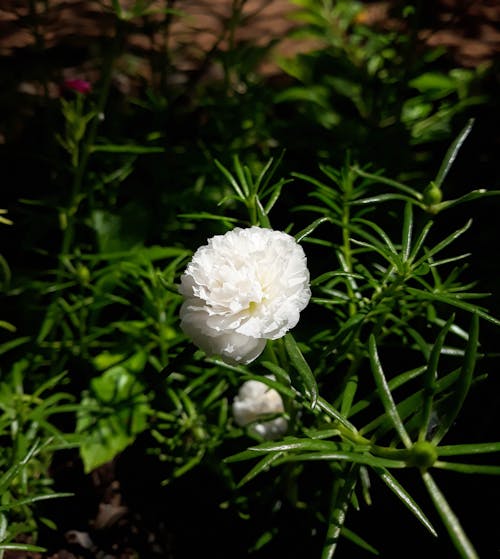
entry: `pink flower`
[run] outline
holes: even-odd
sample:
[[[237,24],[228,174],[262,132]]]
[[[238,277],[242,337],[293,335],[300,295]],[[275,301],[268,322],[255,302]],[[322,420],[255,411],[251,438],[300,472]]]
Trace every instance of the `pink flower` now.
[[[72,79],[65,79],[62,85],[63,89],[73,91],[85,95],[91,92],[92,88],[91,83],[85,80],[77,78]]]

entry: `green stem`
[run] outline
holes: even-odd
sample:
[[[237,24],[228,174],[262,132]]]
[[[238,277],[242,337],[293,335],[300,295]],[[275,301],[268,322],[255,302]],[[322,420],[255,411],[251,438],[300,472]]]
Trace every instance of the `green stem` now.
[[[64,269],[64,259],[69,253],[73,243],[75,234],[76,216],[79,207],[83,182],[88,163],[95,140],[99,123],[106,106],[111,86],[113,66],[118,52],[122,34],[120,21],[118,20],[112,46],[108,52],[104,66],[102,82],[100,93],[96,106],[96,114],[91,121],[86,135],[83,141],[83,145],[78,147],[79,151],[78,165],[74,173],[64,227],[58,266],[54,285],[61,285]],[[55,291],[53,299],[48,309],[48,313],[52,312],[58,297],[58,291]]]
[[[96,115],[91,121],[81,149],[81,154],[78,160],[78,165],[74,175],[71,191],[70,199],[67,216],[67,225],[64,231],[61,250],[61,256],[66,256],[70,249],[74,239],[75,227],[75,217],[79,208],[82,186],[85,174],[87,170],[89,160],[95,140],[99,124],[105,109],[109,95],[112,78],[113,67],[121,39],[121,22],[118,20],[112,47],[109,50],[103,71],[103,75],[100,93],[96,106]]]
[[[411,455],[411,450],[405,449],[400,449],[385,447],[371,444],[371,451],[373,455],[382,458],[386,458],[399,461],[401,460],[405,461],[409,459]]]
[[[330,507],[329,522],[321,559],[330,559],[334,556],[343,525],[345,521],[351,495],[355,487],[356,483],[359,466],[352,465],[344,478],[336,479],[333,484],[332,494]]]
[[[231,15],[227,23],[226,27],[228,31],[228,54],[233,53],[235,48],[235,34],[242,17],[243,10],[246,0],[233,0],[231,11]],[[231,83],[231,69],[229,66],[227,57],[224,57],[224,77],[226,94],[229,94]]]
[[[352,189],[352,183],[346,190],[346,195],[343,200],[342,219],[342,252],[344,260],[344,271],[352,275],[353,269],[352,249],[351,247],[349,226],[350,222],[350,218],[349,195]],[[356,312],[356,305],[354,299],[354,291],[349,278],[347,278],[346,285],[349,298],[349,316],[353,316]]]
[[[257,216],[256,197],[257,196],[253,195],[248,198],[247,207],[249,213],[250,221],[251,225],[259,225],[259,221]]]

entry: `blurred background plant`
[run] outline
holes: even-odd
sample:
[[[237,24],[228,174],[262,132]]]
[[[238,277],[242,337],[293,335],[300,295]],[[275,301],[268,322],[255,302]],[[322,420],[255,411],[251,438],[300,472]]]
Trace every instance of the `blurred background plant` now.
[[[488,101],[481,88],[491,65],[482,64],[469,68],[450,68],[443,60],[447,52],[445,48],[427,49],[420,40],[422,2],[396,3],[389,13],[387,5],[379,5],[383,19],[371,5],[361,2],[339,1],[293,0],[300,8],[292,17],[303,24],[291,32],[294,37],[309,41],[316,48],[292,58],[279,58],[280,67],[294,79],[294,83],[278,94],[275,101],[296,111],[301,127],[316,137],[325,134],[334,150],[323,145],[316,155],[342,165],[342,153],[348,148],[361,163],[377,161],[380,167],[390,166],[395,173],[421,172],[425,162],[432,158],[431,153],[436,142],[450,137],[456,117]]]
[[[488,60],[465,68],[443,48],[431,49],[421,40],[427,14],[422,2],[395,3],[374,23],[372,2],[302,0],[277,8],[280,36],[260,37],[259,14],[269,7],[240,0],[205,7],[201,24],[189,3],[163,2],[50,3],[14,3],[11,16],[31,38],[28,48],[1,51],[0,70],[3,79],[0,156],[5,164],[3,203],[14,221],[2,233],[2,366],[0,390],[1,500],[0,550],[48,548],[47,557],[66,547],[73,553],[189,557],[216,548],[221,557],[303,554],[310,556],[397,554],[397,538],[380,526],[392,523],[416,534],[423,546],[407,552],[420,556],[424,548],[456,553],[444,538],[434,539],[440,525],[414,475],[418,472],[446,523],[450,516],[436,478],[484,557],[494,550],[493,513],[480,516],[457,496],[464,482],[441,478],[441,470],[498,473],[487,453],[498,451],[498,419],[494,378],[498,316],[497,263],[491,255],[498,201],[482,201],[498,184],[494,114],[498,114],[496,65]],[[270,344],[262,359],[248,367],[230,367],[202,355],[179,330],[177,281],[193,251],[212,235],[253,223],[289,231],[304,243],[312,275],[313,299],[294,335]],[[231,403],[245,380],[263,380],[283,396],[289,439],[263,445],[251,427],[239,426],[231,416]],[[385,486],[404,502],[428,531],[386,504]],[[464,558],[475,553],[456,523],[447,524],[452,540]],[[487,477],[472,476],[467,480],[479,495],[496,494]],[[482,464],[451,464],[447,457],[484,453]],[[67,539],[74,529],[90,533],[92,541]],[[488,306],[475,305],[483,291],[494,291]],[[447,446],[439,444],[451,425]],[[58,44],[58,30],[69,29]],[[197,541],[187,527],[197,526]]]

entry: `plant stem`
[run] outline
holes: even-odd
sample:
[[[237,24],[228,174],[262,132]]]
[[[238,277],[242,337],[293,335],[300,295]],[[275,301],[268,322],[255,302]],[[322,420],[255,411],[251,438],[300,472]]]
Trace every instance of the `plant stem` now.
[[[91,121],[81,149],[81,154],[79,158],[72,185],[70,199],[67,216],[67,225],[64,231],[61,250],[61,256],[67,256],[73,242],[75,230],[75,217],[79,206],[82,186],[89,159],[95,140],[99,123],[102,118],[108,100],[111,83],[114,62],[118,52],[122,34],[121,31],[121,21],[118,20],[112,45],[105,62],[100,93],[96,106],[96,115]]]
[[[352,190],[352,180],[351,173],[349,172],[343,182],[343,186],[345,194],[343,198],[342,219],[342,253],[344,261],[344,271],[352,275],[353,269],[352,250],[351,246],[349,226],[350,222],[350,210],[349,201]],[[356,312],[356,306],[354,300],[354,291],[350,280],[347,277],[346,286],[349,298],[349,316],[353,316]]]
[[[357,465],[352,465],[344,478],[335,479],[333,483],[331,502],[330,507],[329,522],[321,559],[331,559],[334,555],[341,532],[346,516],[351,495],[355,487],[359,468]]]

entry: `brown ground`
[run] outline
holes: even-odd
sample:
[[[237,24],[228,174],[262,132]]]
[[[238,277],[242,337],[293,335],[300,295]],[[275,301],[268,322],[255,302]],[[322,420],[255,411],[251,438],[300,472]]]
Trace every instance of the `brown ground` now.
[[[161,52],[166,49],[175,54],[176,70],[187,71],[194,70],[213,48],[225,48],[231,39],[227,32],[233,6],[241,5],[241,16],[234,35],[234,42],[250,41],[257,46],[266,46],[276,41],[272,53],[292,55],[298,51],[310,48],[310,43],[283,38],[295,24],[290,16],[297,7],[287,0],[157,0],[152,3],[152,9],[168,7],[181,11],[183,15],[166,16],[154,12],[144,18],[129,18],[129,64],[136,75],[146,80],[150,79],[150,68],[140,62],[141,55]],[[92,75],[92,67],[84,60],[79,61],[78,52],[92,53],[94,43],[113,32],[111,0],[100,2],[89,0],[52,0],[48,1],[0,0],[0,59],[19,60],[19,65],[30,64],[30,57],[44,52],[46,57],[58,58],[63,78]],[[425,20],[430,25],[419,33],[420,39],[432,46],[444,45],[458,65],[473,67],[483,62],[492,61],[500,52],[500,3],[496,0],[436,0],[426,7]],[[398,0],[382,2],[368,2],[358,20],[368,25],[393,26],[399,24],[390,18],[390,9]],[[260,70],[269,76],[279,71],[271,56]],[[132,0],[121,0],[121,6],[133,6]],[[24,90],[33,88],[34,84],[22,83]],[[63,56],[73,51],[75,60]],[[167,33],[164,24],[170,22]]]

